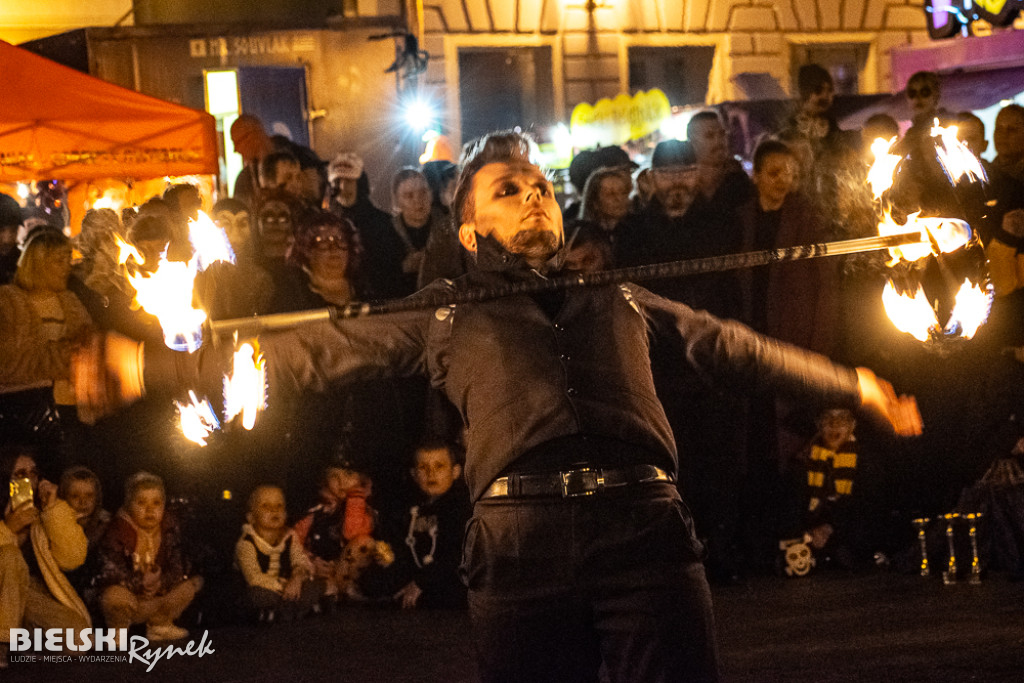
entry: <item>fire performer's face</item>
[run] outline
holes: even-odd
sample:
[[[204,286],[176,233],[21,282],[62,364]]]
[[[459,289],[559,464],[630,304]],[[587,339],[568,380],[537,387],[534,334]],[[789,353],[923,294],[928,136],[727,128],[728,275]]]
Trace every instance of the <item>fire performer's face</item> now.
[[[473,215],[460,226],[459,237],[464,247],[471,251],[476,251],[476,235],[493,237],[511,253],[519,254],[536,267],[550,259],[564,243],[564,236],[561,212],[550,181],[537,166],[523,162],[495,162],[483,166],[472,179]]]

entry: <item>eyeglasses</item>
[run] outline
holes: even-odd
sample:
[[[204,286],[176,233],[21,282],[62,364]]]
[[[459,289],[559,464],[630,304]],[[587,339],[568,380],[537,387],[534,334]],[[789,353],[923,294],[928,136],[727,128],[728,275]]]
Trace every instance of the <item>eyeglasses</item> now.
[[[932,96],[933,92],[930,88],[926,86],[919,89],[907,89],[907,97],[910,99],[927,98]]]
[[[332,248],[338,249],[342,251],[348,251],[348,246],[343,237],[336,235],[317,235],[313,240],[313,248],[321,250],[326,250]]]

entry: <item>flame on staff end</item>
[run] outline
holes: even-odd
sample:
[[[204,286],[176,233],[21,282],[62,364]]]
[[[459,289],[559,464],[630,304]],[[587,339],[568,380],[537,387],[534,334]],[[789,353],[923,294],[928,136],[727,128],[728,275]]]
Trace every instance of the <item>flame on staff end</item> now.
[[[920,286],[912,297],[897,293],[895,288],[891,281],[886,283],[882,296],[883,305],[888,316],[898,330],[908,334],[923,342],[927,341],[932,333],[939,325],[937,317],[922,288]]]
[[[958,127],[954,125],[945,128],[938,125],[937,118],[931,130],[931,137],[936,140],[935,145],[937,158],[941,167],[949,180],[954,184],[962,180],[987,182],[987,175],[980,161],[957,136]]]
[[[867,181],[872,188],[873,196],[876,201],[881,199],[883,193],[891,187],[893,183],[896,169],[903,157],[889,153],[892,147],[897,141],[897,137],[891,139],[877,138],[872,142],[871,149],[875,159],[868,172]]]
[[[202,326],[207,317],[206,312],[193,307],[193,285],[196,273],[218,260],[233,262],[234,256],[224,231],[215,225],[205,213],[199,212],[197,219],[189,221],[189,236],[193,249],[193,254],[188,263],[167,260],[163,253],[155,270],[126,269],[126,276],[135,291],[134,303],[159,319],[166,345],[172,349],[193,352],[202,345]],[[119,248],[119,264],[124,266],[131,257],[139,267],[145,264],[145,259],[137,249],[115,235]]]
[[[875,200],[884,207],[878,226],[879,234],[883,236],[918,230],[927,238],[920,243],[891,248],[889,267],[904,262],[916,262],[934,255],[948,254],[970,245],[975,238],[969,224],[959,219],[939,217],[921,217],[919,212],[908,215],[905,225],[896,223],[882,197],[893,185],[902,157],[889,152],[897,140],[877,138],[872,145],[875,161],[867,175]],[[994,292],[987,278],[979,285],[966,278],[957,292],[952,310],[945,327],[938,320],[936,308],[919,285],[913,295],[898,292],[891,279],[884,289],[882,298],[886,313],[896,328],[923,342],[944,337],[971,339],[988,317]],[[931,132],[938,162],[952,185],[965,181],[988,181],[979,161],[956,136],[956,126],[938,127],[937,121]]]
[[[956,297],[956,302],[946,329],[946,334],[958,334],[966,339],[971,339],[986,320],[990,312],[993,298],[992,287],[984,289],[965,279]]]
[[[260,351],[258,341],[246,342],[239,345],[236,338],[236,349],[233,355],[233,365],[231,374],[224,377],[225,420],[229,422],[237,416],[240,416],[242,426],[247,430],[251,430],[255,424],[257,414],[266,408],[266,369],[264,357]]]
[[[179,426],[184,436],[189,440],[201,446],[207,446],[207,439],[215,430],[219,429],[220,424],[212,407],[207,399],[199,400],[194,391],[190,390],[189,395],[190,399],[189,403],[174,402],[179,414]]]
[[[205,213],[199,212],[197,219],[189,221],[189,238],[193,251],[188,263],[167,260],[163,253],[156,269],[126,268],[126,276],[136,293],[133,304],[142,307],[160,321],[167,346],[175,350],[193,352],[202,345],[202,326],[207,318],[207,312],[193,307],[193,288],[196,275],[217,261],[234,262],[234,254],[226,235]],[[266,372],[264,359],[255,340],[239,345],[236,340],[232,372],[224,376],[224,423],[239,417],[246,430],[254,428],[257,415],[266,407]],[[200,399],[190,389],[188,403],[175,402],[179,415],[179,425],[186,438],[201,446],[205,446],[210,435],[222,425],[208,399]],[[138,267],[145,265],[145,257],[134,247],[118,237],[119,264],[124,265],[132,258]]]

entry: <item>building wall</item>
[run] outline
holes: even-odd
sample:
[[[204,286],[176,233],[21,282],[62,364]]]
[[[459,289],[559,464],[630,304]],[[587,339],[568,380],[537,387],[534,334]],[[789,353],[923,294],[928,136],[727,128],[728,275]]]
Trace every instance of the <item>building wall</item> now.
[[[395,143],[402,129],[392,113],[398,110],[394,76],[383,72],[395,57],[391,40],[371,41],[368,36],[382,31],[379,27],[348,30],[246,31],[237,27],[218,34],[207,27],[195,26],[174,29],[90,30],[89,41],[93,76],[170,101],[199,109],[204,109],[203,71],[244,67],[272,66],[299,67],[306,69],[308,109],[319,114],[310,123],[311,147],[325,160],[341,151],[355,151],[364,158],[376,201],[382,206],[390,206],[389,178],[396,166],[412,160],[396,159]]]
[[[47,0],[43,2],[32,2],[25,0],[0,0],[0,40],[16,44],[87,26],[110,26],[126,15],[132,8],[132,0]],[[127,16],[122,24],[131,26],[134,18]]]
[[[866,55],[858,80],[860,93],[889,91],[903,86],[891,82],[890,52],[893,47],[928,41],[922,0],[588,0],[424,0],[422,47],[432,54],[427,84],[445,96],[450,127],[459,131],[458,49],[468,47],[551,46],[556,115],[564,121],[574,105],[629,91],[628,51],[631,46],[715,46],[715,54],[705,103],[712,104],[745,96],[732,79],[743,72],[769,73],[786,89],[790,89],[794,50],[802,45],[861,44]]]

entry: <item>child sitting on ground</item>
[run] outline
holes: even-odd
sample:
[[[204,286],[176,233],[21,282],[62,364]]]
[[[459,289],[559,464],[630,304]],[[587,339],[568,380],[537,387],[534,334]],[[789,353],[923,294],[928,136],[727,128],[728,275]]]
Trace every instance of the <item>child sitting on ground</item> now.
[[[175,640],[185,638],[189,631],[172,623],[183,613],[204,583],[200,576],[188,576],[189,568],[182,550],[181,537],[175,520],[165,512],[166,494],[162,478],[147,472],[137,472],[126,481],[124,505],[111,521],[99,545],[99,574],[95,583],[100,591],[100,603],[108,627],[117,629],[140,623],[147,623],[146,637],[151,641]]]
[[[111,519],[110,513],[102,508],[102,493],[99,477],[85,466],[74,466],[65,471],[61,476],[57,496],[67,501],[76,514],[76,518],[85,533],[89,543],[89,551],[93,551],[106,529]]]
[[[857,463],[857,451],[854,433],[856,422],[852,413],[846,409],[832,409],[823,411],[818,420],[818,431],[804,455],[805,478],[804,538],[815,554],[849,567],[852,559],[847,544],[850,539],[850,504]]]
[[[58,490],[58,497],[66,501],[75,513],[77,522],[85,534],[88,543],[85,563],[77,569],[66,574],[72,585],[87,604],[94,604],[96,596],[96,590],[92,584],[97,568],[98,545],[111,519],[111,514],[102,507],[102,493],[100,481],[96,474],[85,466],[74,466],[64,471],[60,479]]]
[[[364,598],[357,582],[364,570],[374,564],[386,566],[394,560],[389,545],[375,541],[373,535],[376,525],[376,513],[367,501],[373,488],[371,478],[342,450],[325,469],[323,482],[320,492],[322,502],[310,510],[306,516],[295,525],[295,532],[309,556],[313,566],[314,577],[325,581],[324,597],[337,601],[341,596],[359,600]]]
[[[294,531],[286,526],[286,510],[284,493],[279,487],[264,485],[256,487],[249,499],[247,521],[242,528],[242,535],[236,544],[235,559],[247,585],[245,607],[258,613],[260,621],[272,622],[279,613],[285,621],[304,616],[319,599],[323,582],[312,580],[313,567]]]
[[[393,597],[402,607],[451,608],[465,607],[466,591],[458,575],[461,554],[463,530],[471,514],[468,492],[461,480],[461,448],[441,441],[430,441],[422,444],[416,451],[410,473],[417,489],[415,501],[407,508],[403,525],[404,541],[397,552],[396,571],[403,586]]]

